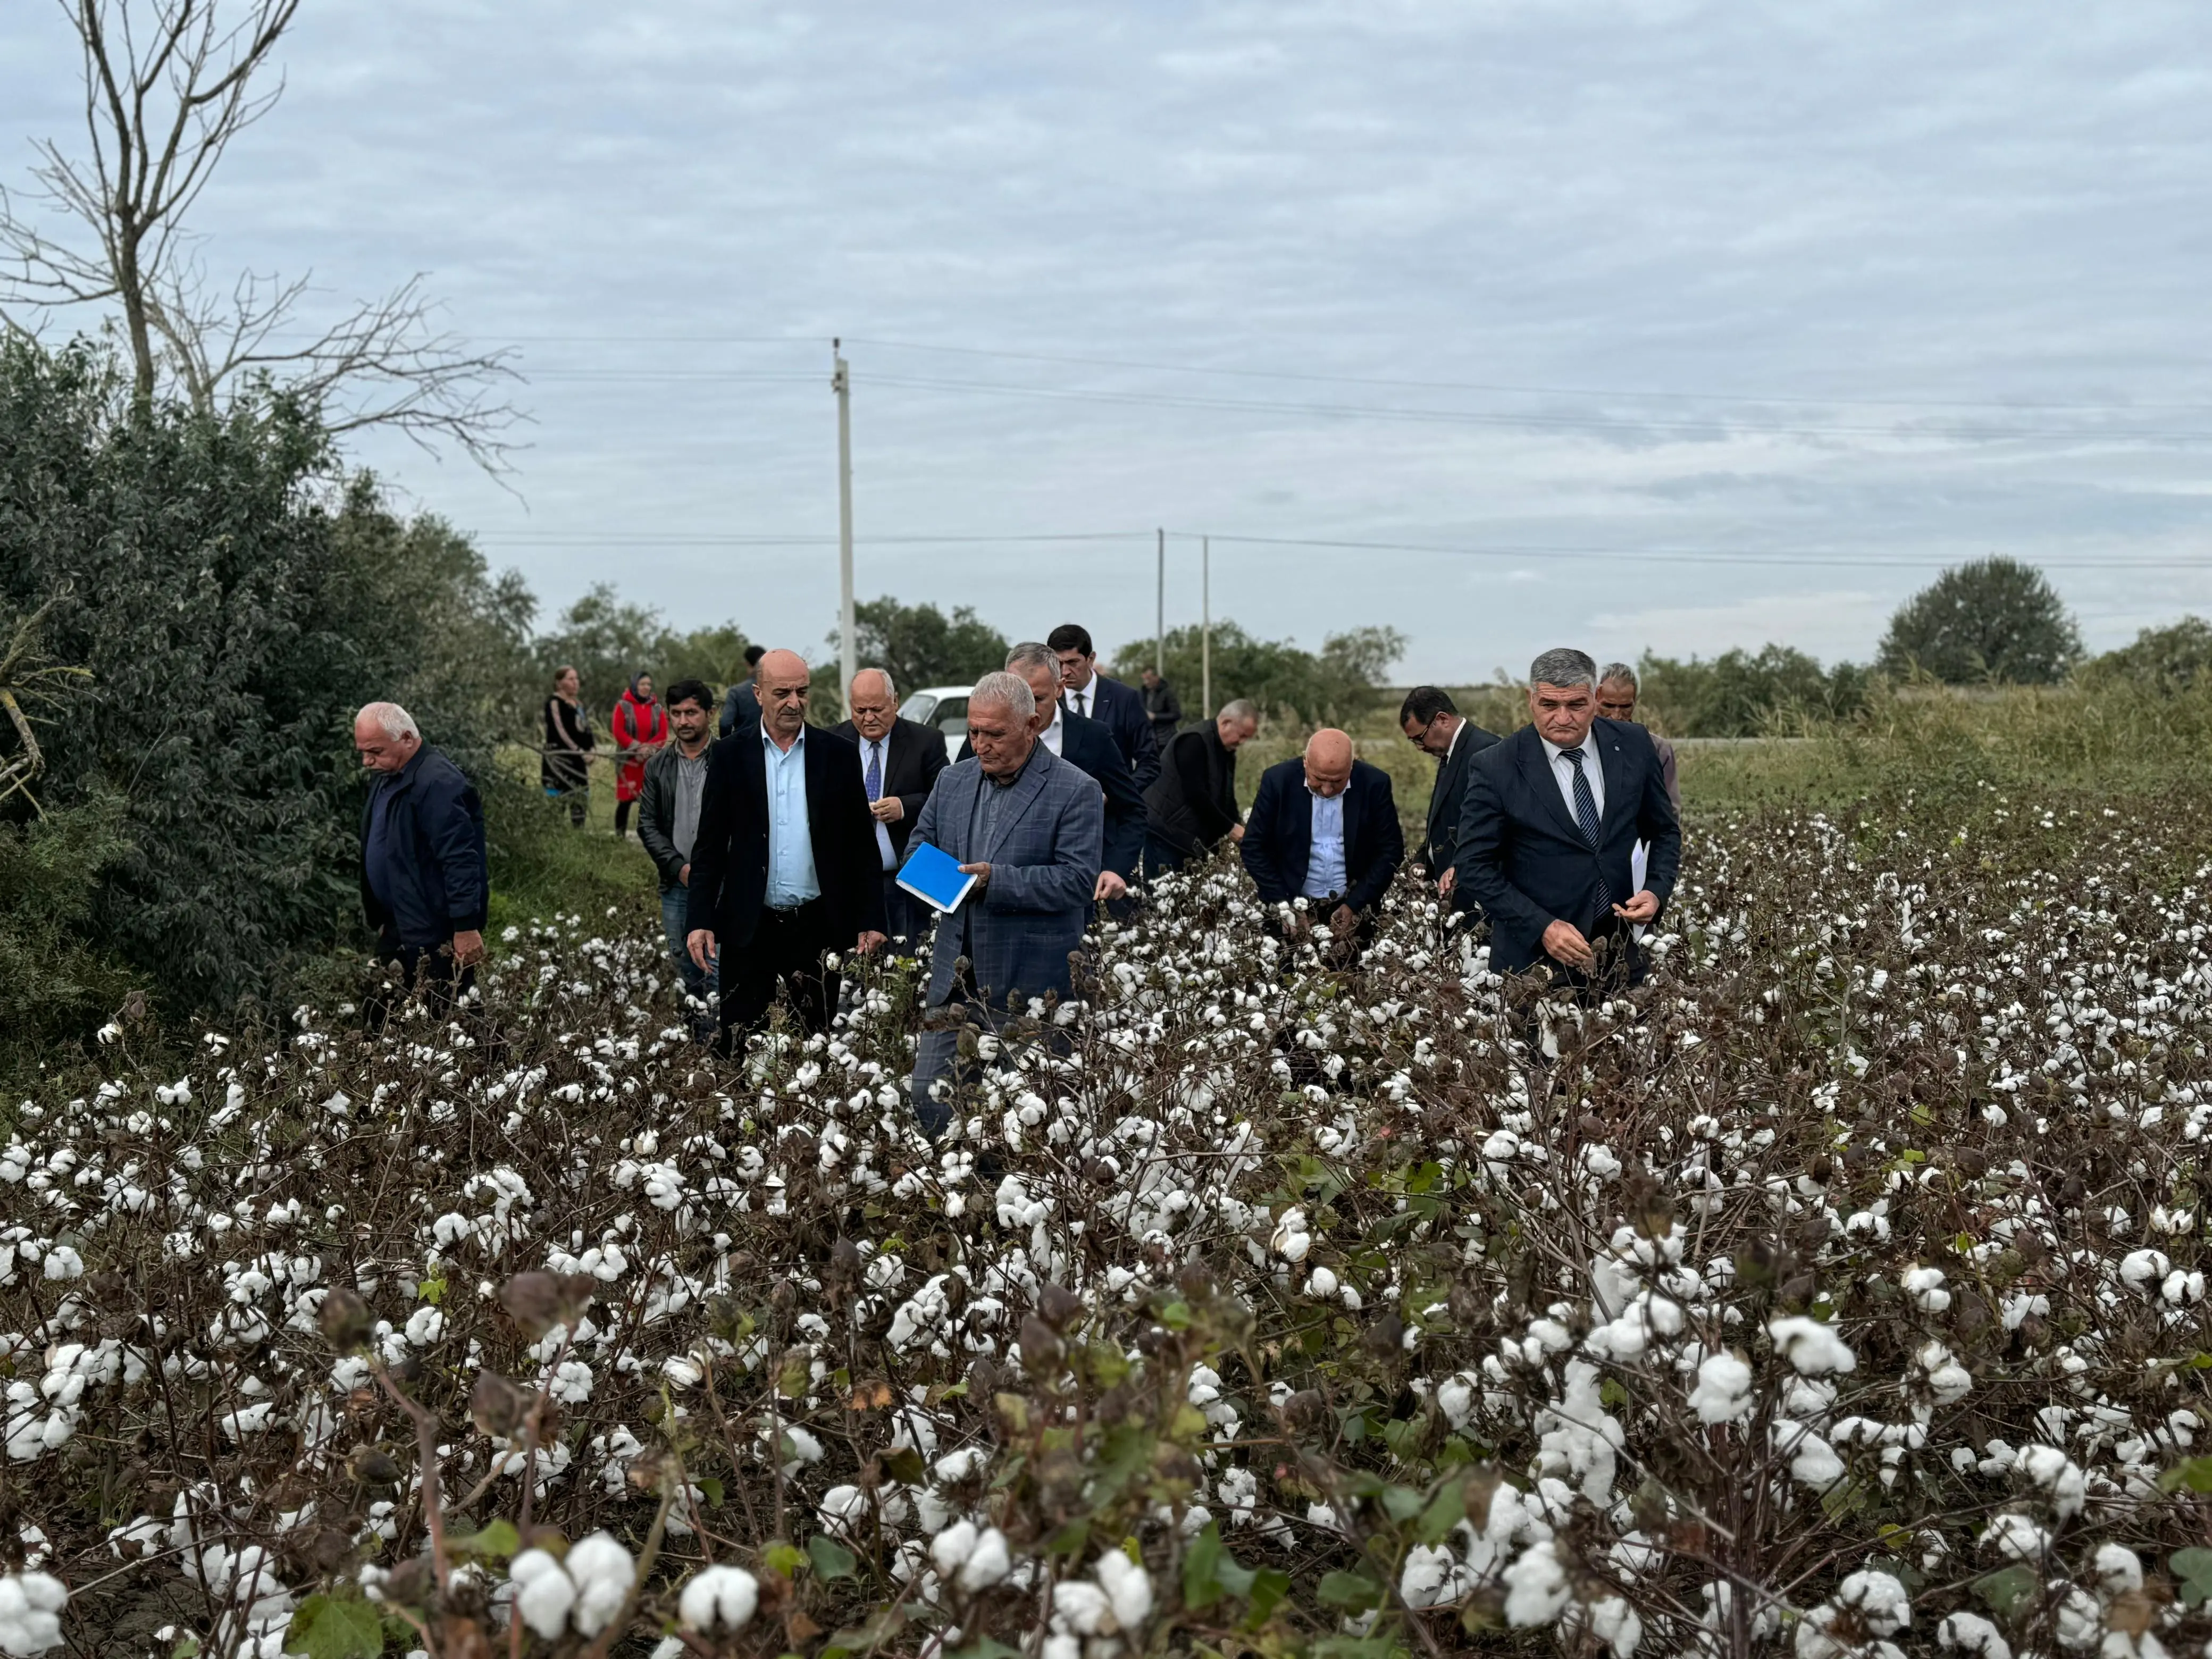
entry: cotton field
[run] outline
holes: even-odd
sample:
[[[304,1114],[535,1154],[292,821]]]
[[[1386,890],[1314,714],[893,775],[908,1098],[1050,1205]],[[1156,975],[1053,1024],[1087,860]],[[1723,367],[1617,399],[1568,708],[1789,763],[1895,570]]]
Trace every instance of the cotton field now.
[[[96,1092],[23,1103],[0,1158],[0,1339],[7,1376],[0,1650],[9,1654],[909,1655],[1078,1659],[1206,1650],[1367,1659],[1508,1644],[1587,1655],[2194,1655],[2212,1634],[2212,1429],[2201,1153],[2212,1118],[2203,831],[1994,794],[1969,811],[1775,811],[1696,835],[1646,988],[1587,1010],[1502,986],[1411,884],[1357,967],[1274,942],[1233,868],[1169,883],[1136,923],[1097,933],[1090,1000],[1022,1018],[942,1143],[916,1134],[902,1086],[916,1017],[910,969],[868,978],[835,1036],[725,1068],[693,1046],[643,911],[512,932],[472,1006],[446,1024],[416,1007],[372,1036],[348,1007],[301,1008],[278,1043],[207,1031],[191,1068],[148,1075],[116,1027]]]

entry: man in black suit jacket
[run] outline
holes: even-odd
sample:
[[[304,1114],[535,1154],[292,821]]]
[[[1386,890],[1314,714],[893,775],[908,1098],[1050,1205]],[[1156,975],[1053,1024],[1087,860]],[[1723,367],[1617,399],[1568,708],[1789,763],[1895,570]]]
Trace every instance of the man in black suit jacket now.
[[[1062,685],[1060,701],[1071,714],[1097,721],[1108,730],[1133,775],[1139,795],[1158,778],[1160,764],[1158,743],[1141,693],[1133,687],[1097,675],[1091,637],[1079,624],[1066,623],[1054,629],[1046,641],[1060,664]]]
[[[1538,656],[1530,671],[1529,706],[1533,724],[1473,757],[1464,799],[1456,856],[1456,897],[1462,908],[1478,906],[1492,918],[1491,965],[1498,973],[1516,972],[1550,961],[1577,988],[1640,980],[1644,966],[1631,929],[1656,921],[1674,885],[1680,854],[1680,826],[1649,734],[1640,726],[1595,718],[1595,665],[1581,652],[1559,648]],[[1632,854],[1639,838],[1649,844],[1648,874],[1640,889],[1632,880]]]
[[[805,1031],[826,1032],[836,1006],[839,976],[823,967],[825,952],[873,950],[885,941],[880,861],[855,747],[845,738],[805,726],[809,672],[804,660],[788,650],[766,653],[757,676],[764,712],[761,725],[716,741],[709,753],[687,902],[688,948],[702,969],[719,952],[722,1040],[732,1049],[763,1027],[780,982],[786,987]]]
[[[1419,854],[1441,897],[1449,899],[1456,885],[1454,865],[1461,807],[1469,763],[1474,755],[1498,743],[1498,736],[1461,717],[1450,696],[1440,688],[1424,685],[1411,690],[1401,706],[1401,727],[1413,745],[1438,760],[1438,769],[1428,809],[1425,840]]]
[[[1115,744],[1100,722],[1072,714],[1054,700],[1060,686],[1060,659],[1048,645],[1030,641],[1017,644],[1008,653],[1006,668],[1029,684],[1037,705],[1033,720],[1037,742],[1098,782],[1105,800],[1102,866],[1094,892],[1095,902],[1121,901],[1135,878],[1144,846],[1146,812],[1144,799]],[[972,744],[965,744],[959,758],[967,759],[974,753]]]
[[[874,825],[873,836],[882,864],[882,884],[890,949],[895,955],[910,954],[935,915],[924,916],[896,878],[913,829],[939,774],[950,764],[941,732],[896,716],[896,692],[887,671],[870,667],[858,672],[848,687],[848,701],[854,717],[831,729],[855,744]]]
[[[719,722],[718,735],[726,738],[737,731],[751,729],[761,722],[763,713],[757,685],[758,665],[767,653],[764,648],[756,645],[747,647],[744,656],[748,676],[727,687]]]
[[[1302,758],[1279,763],[1264,773],[1239,846],[1243,860],[1262,900],[1273,906],[1304,896],[1340,939],[1358,931],[1371,933],[1377,908],[1405,853],[1389,777],[1379,769],[1354,758],[1352,739],[1342,731],[1326,727],[1312,734]]]
[[[1161,776],[1146,793],[1147,821],[1145,860],[1148,877],[1178,869],[1187,860],[1206,855],[1224,837],[1240,841],[1244,831],[1236,792],[1237,750],[1255,734],[1259,714],[1252,702],[1239,698],[1224,704],[1211,723],[1176,734],[1164,749]]]

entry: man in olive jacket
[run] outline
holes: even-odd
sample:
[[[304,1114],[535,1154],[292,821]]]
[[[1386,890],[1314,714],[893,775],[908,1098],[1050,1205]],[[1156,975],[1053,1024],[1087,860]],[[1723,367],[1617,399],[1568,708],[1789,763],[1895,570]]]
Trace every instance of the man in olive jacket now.
[[[362,708],[356,718],[353,741],[372,783],[362,819],[362,890],[366,919],[379,933],[379,958],[397,963],[404,988],[422,988],[441,1001],[471,988],[474,965],[482,958],[489,890],[483,811],[479,794],[463,773],[439,750],[424,744],[411,715],[394,702],[375,702]]]

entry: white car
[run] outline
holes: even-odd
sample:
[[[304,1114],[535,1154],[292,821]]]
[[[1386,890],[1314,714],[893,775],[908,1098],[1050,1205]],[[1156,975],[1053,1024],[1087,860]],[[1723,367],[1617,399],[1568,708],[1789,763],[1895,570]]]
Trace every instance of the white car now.
[[[970,684],[930,687],[910,693],[898,709],[899,716],[941,732],[945,738],[948,761],[957,761],[966,738],[969,700],[973,689]]]

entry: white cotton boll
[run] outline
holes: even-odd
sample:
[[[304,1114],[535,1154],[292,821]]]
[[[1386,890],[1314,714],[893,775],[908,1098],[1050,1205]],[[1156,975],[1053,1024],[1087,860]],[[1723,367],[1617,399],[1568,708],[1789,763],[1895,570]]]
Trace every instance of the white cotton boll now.
[[[704,1369],[696,1361],[686,1356],[672,1355],[663,1361],[661,1367],[662,1374],[672,1387],[679,1389],[687,1389],[697,1385],[704,1376]]]
[[[1465,1428],[1472,1417],[1476,1394],[1475,1381],[1464,1372],[1449,1377],[1437,1388],[1435,1397],[1439,1407],[1455,1431]]]
[[[1862,1626],[1876,1638],[1887,1638],[1910,1626],[1911,1621],[1909,1595],[1903,1583],[1893,1575],[1876,1570],[1862,1570],[1847,1576],[1838,1589],[1837,1604],[1855,1612]]]
[[[1960,1612],[1947,1615],[1937,1626],[1937,1638],[1941,1647],[1957,1650],[1972,1659],[2012,1659],[2010,1647],[1991,1620],[1972,1613]]]
[[[866,1497],[857,1486],[848,1483],[833,1486],[825,1493],[817,1507],[817,1511],[825,1525],[832,1530],[849,1534],[856,1524],[865,1517],[867,1504]]]
[[[21,1659],[44,1652],[62,1644],[58,1619],[67,1602],[67,1590],[59,1580],[42,1571],[29,1571],[0,1577],[0,1650]]]
[[[1335,1294],[1339,1282],[1335,1274],[1326,1267],[1317,1267],[1310,1272],[1307,1283],[1307,1294],[1318,1298],[1327,1298]]]
[[[702,1570],[687,1584],[679,1601],[679,1620],[686,1629],[702,1634],[738,1631],[750,1623],[757,1607],[758,1582],[752,1573],[738,1567],[714,1565]]]
[[[2049,1492],[2054,1511],[2062,1521],[2080,1513],[2086,1498],[2086,1475],[2060,1449],[2043,1444],[2023,1448],[2018,1455],[2017,1467],[2033,1483]]]
[[[1094,1636],[1110,1630],[1114,1623],[1111,1605],[1106,1592],[1097,1584],[1083,1580],[1064,1580],[1054,1585],[1053,1595],[1054,1622],[1075,1636]]]
[[[1826,1492],[1841,1480],[1845,1471],[1841,1460],[1825,1438],[1807,1430],[1792,1443],[1791,1474],[1795,1479],[1814,1491]]]
[[[2143,1582],[2142,1563],[2135,1552],[2117,1542],[2108,1542],[2099,1547],[2094,1557],[2093,1569],[2102,1588],[2110,1595],[2118,1595],[2142,1589]]]
[[[404,1329],[405,1340],[410,1346],[423,1347],[434,1344],[442,1334],[445,1320],[441,1310],[434,1306],[424,1306],[417,1309],[407,1322]]]
[[[2170,1258],[2162,1251],[2151,1249],[2142,1249],[2130,1253],[2122,1261],[2118,1270],[2122,1279],[2131,1287],[2141,1290],[2151,1283],[2162,1280],[2172,1270]]]
[[[1566,1576],[1552,1542],[1547,1540],[1534,1544],[1504,1570],[1504,1579],[1508,1591],[1504,1609],[1509,1626],[1532,1627],[1553,1624],[1567,1604],[1570,1590]]]
[[[1624,1598],[1614,1596],[1598,1601],[1587,1610],[1589,1632],[1609,1649],[1615,1659],[1630,1659],[1640,1644],[1644,1627],[1639,1615]]]
[[[1153,1607],[1153,1588],[1147,1571],[1118,1550],[1109,1550],[1098,1559],[1092,1573],[1105,1593],[1116,1623],[1123,1632],[1136,1632],[1149,1617]]]
[[[996,1528],[987,1528],[979,1535],[971,1552],[960,1567],[956,1579],[960,1589],[972,1594],[991,1588],[1006,1579],[1012,1571],[1010,1546],[1004,1534]]]
[[[1286,1211],[1274,1229],[1270,1239],[1270,1249],[1290,1261],[1296,1262],[1303,1261],[1312,1247],[1304,1212],[1301,1207],[1294,1206]]]
[[[1949,1291],[1942,1288],[1946,1276],[1941,1268],[1916,1267],[1905,1270],[1899,1279],[1902,1286],[1923,1312],[1939,1313],[1948,1310],[1952,1301]]]
[[[2024,1515],[2007,1511],[1994,1517],[1979,1540],[1982,1547],[2009,1559],[2031,1562],[2039,1559],[2049,1548],[2050,1536],[2041,1527]]]
[[[635,1562],[627,1549],[604,1530],[590,1535],[572,1546],[566,1559],[566,1568],[578,1591],[574,1616],[578,1631],[587,1636],[597,1636],[611,1623],[627,1599],[635,1578]]]
[[[558,1560],[544,1550],[532,1548],[520,1553],[510,1565],[509,1574],[515,1587],[514,1605],[516,1613],[532,1632],[547,1640],[556,1639],[564,1631],[570,1609],[576,1600],[576,1588]]]
[[[974,1552],[981,1534],[980,1530],[972,1521],[963,1519],[939,1532],[931,1542],[929,1553],[941,1579],[951,1580]]]
[[[1767,1328],[1777,1349],[1802,1375],[1816,1376],[1854,1370],[1856,1362],[1855,1354],[1827,1325],[1805,1316],[1776,1318]]]
[[[1338,1298],[1340,1304],[1349,1310],[1357,1312],[1363,1308],[1363,1301],[1359,1291],[1350,1284],[1344,1284],[1339,1287]]]
[[[80,1254],[75,1249],[64,1245],[54,1245],[46,1251],[44,1260],[44,1277],[51,1280],[65,1280],[81,1278],[85,1271]]]
[[[1689,1395],[1688,1404],[1704,1424],[1715,1425],[1741,1420],[1749,1415],[1753,1407],[1751,1368],[1746,1361],[1732,1353],[1720,1352],[1708,1356],[1698,1366],[1697,1384]]]
[[[2203,1300],[2205,1286],[2204,1274],[2200,1271],[2175,1269],[2166,1277],[2161,1285],[2161,1294],[2165,1301],[2172,1304],[2193,1304]]]

